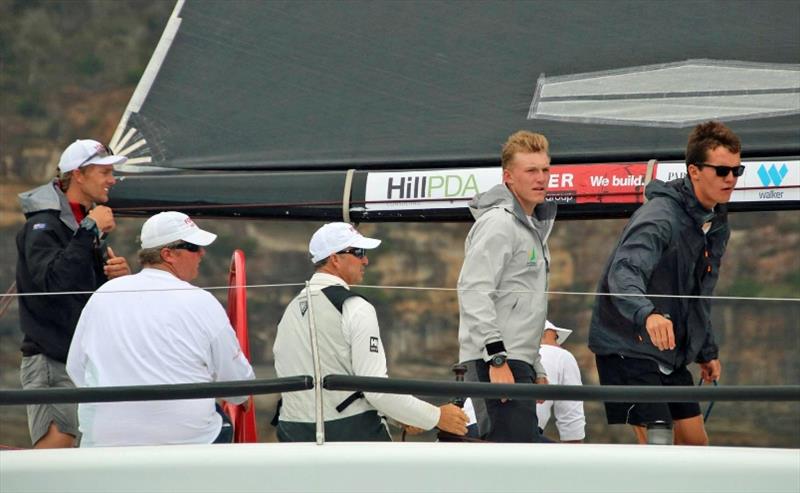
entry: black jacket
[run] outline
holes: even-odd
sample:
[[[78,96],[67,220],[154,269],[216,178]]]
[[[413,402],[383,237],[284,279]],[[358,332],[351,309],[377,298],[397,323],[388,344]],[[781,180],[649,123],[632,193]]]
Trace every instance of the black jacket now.
[[[686,177],[666,183],[655,180],[646,187],[647,202],[631,218],[607,263],[597,289],[598,293],[614,293],[711,296],[718,279],[720,263],[730,235],[725,205],[718,205],[715,213],[706,209],[697,200],[690,180]],[[600,295],[596,298],[589,333],[589,347],[597,355],[617,354],[654,360],[669,368],[677,368],[693,362],[706,362],[719,357],[710,322],[710,300],[697,298],[617,297]],[[661,351],[653,345],[645,328],[645,320],[653,311],[670,316],[676,339],[676,349]],[[702,225],[710,220],[712,224],[707,234],[703,234]]]
[[[65,196],[53,182],[19,195],[27,221],[16,237],[18,257],[16,275],[18,293],[30,293],[76,291],[94,291],[107,280],[103,272],[103,259],[100,242],[94,233],[78,225]],[[65,362],[72,337],[80,314],[90,295],[19,296],[20,323],[24,336],[21,348],[24,355],[28,356],[41,353],[61,362]]]

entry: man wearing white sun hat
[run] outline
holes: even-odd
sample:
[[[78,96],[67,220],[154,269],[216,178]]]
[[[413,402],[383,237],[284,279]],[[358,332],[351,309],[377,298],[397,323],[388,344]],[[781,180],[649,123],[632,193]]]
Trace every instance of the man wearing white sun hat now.
[[[361,296],[351,292],[348,286],[360,283],[368,263],[367,250],[376,248],[381,240],[364,237],[351,224],[339,222],[326,224],[316,231],[310,240],[309,251],[316,270],[310,281],[309,290],[303,290],[290,302],[279,324],[274,347],[275,365],[277,377],[314,374],[308,319],[312,314],[317,333],[321,374],[341,374],[387,378],[386,358],[381,339],[375,308]],[[408,431],[428,430],[434,427],[459,435],[466,433],[466,416],[461,409],[451,404],[437,407],[409,395],[383,394],[324,390],[324,406],[326,441],[389,441],[390,437],[382,415],[388,416],[410,427]],[[276,423],[279,441],[313,441],[315,437],[315,412],[314,391],[283,393]]]
[[[170,211],[157,214],[146,221],[142,227],[139,260],[143,268],[141,272],[108,282],[91,297],[80,317],[68,356],[67,371],[78,387],[172,384],[254,379],[253,370],[241,351],[224,309],[212,294],[189,283],[196,278],[206,247],[216,239],[216,235],[201,229],[185,214]],[[232,434],[224,415],[211,397],[206,399],[79,404],[81,447],[231,442]],[[227,398],[232,403],[246,403],[247,396]]]
[[[104,205],[109,199],[109,191],[115,184],[112,166],[125,163],[128,158],[114,155],[108,147],[95,140],[86,139],[75,141],[64,150],[60,158],[57,177],[49,183],[18,195],[26,221],[16,238],[17,249],[16,286],[20,293],[92,292],[108,280],[129,274],[130,270],[125,257],[116,257],[108,245],[106,235],[115,228],[113,211]],[[60,294],[56,296],[22,296],[18,298],[21,329],[24,335],[21,350],[23,355],[20,376],[23,389],[73,387],[64,367],[71,338],[81,311],[89,298],[88,294]],[[77,404],[65,403],[27,406],[30,437],[35,448],[72,447],[78,434]]]

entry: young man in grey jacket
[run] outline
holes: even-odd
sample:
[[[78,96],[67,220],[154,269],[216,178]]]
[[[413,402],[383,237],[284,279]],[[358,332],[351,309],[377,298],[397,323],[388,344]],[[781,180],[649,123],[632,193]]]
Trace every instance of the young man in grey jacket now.
[[[702,378],[708,382],[719,379],[721,372],[718,351],[710,321],[710,303],[708,298],[697,298],[712,295],[718,278],[720,265],[730,234],[725,207],[744,168],[741,163],[739,138],[722,123],[712,121],[697,126],[689,137],[686,153],[687,175],[667,183],[655,180],[645,190],[648,201],[631,218],[607,263],[597,292],[628,294],[633,296],[597,296],[589,332],[589,347],[595,354],[601,385],[636,385],[691,386],[694,381],[686,366],[694,361],[700,365]],[[639,443],[647,443],[647,426],[659,422],[673,424],[673,443],[688,445],[708,445],[708,440],[698,403],[609,403],[605,404],[608,424],[631,424]]]
[[[469,206],[476,221],[466,239],[464,261],[458,282],[460,321],[459,326],[460,360],[468,366],[467,380],[497,383],[547,384],[547,377],[538,352],[547,313],[547,290],[550,257],[547,242],[556,215],[556,203],[544,201],[550,175],[550,161],[547,139],[542,135],[520,130],[509,137],[503,148],[501,160],[503,183],[475,197]],[[505,442],[535,442],[539,440],[535,401],[487,399],[474,399],[480,436],[490,441]]]

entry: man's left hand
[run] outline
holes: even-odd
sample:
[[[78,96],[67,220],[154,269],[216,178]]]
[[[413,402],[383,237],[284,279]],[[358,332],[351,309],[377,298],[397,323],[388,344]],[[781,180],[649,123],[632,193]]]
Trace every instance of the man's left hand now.
[[[721,363],[717,358],[708,362],[699,364],[701,371],[701,377],[706,383],[710,383],[719,379],[721,375]]]
[[[104,272],[108,279],[112,279],[126,275],[131,273],[127,260],[123,257],[117,257],[114,253],[110,246],[108,249],[108,259],[104,267]]]

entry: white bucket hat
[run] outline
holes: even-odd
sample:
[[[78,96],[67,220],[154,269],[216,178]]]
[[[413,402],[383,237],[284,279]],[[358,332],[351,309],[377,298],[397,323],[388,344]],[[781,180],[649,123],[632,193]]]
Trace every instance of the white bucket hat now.
[[[548,320],[546,320],[544,330],[554,330],[557,334],[557,343],[560,345],[564,343],[565,341],[573,331],[572,330],[558,327],[553,324]]]
[[[62,153],[58,167],[61,173],[67,173],[84,166],[93,165],[110,165],[123,164],[127,161],[127,157],[123,156],[114,155],[110,152],[109,148],[97,141],[90,139],[77,140],[68,146]]]
[[[180,240],[197,245],[206,246],[210,244],[216,239],[217,235],[200,229],[186,214],[174,211],[170,211],[157,214],[151,217],[143,224],[141,232],[141,245],[142,249],[159,247]]]
[[[356,248],[373,249],[380,245],[381,240],[365,237],[362,235],[350,224],[342,222],[326,224],[317,230],[313,235],[309,244],[309,251],[312,257],[312,262],[316,263],[335,253],[339,252],[350,247]]]

